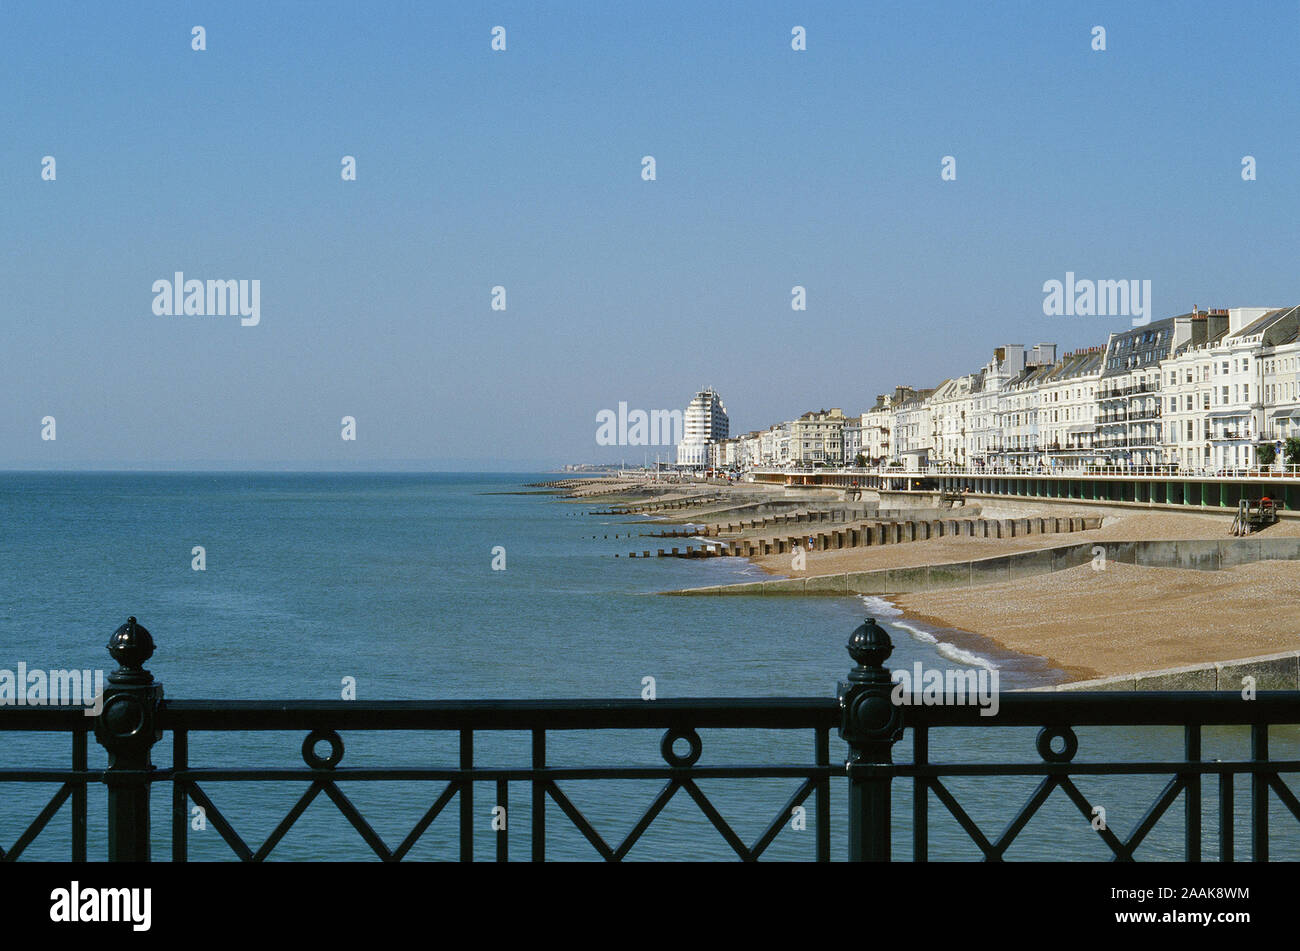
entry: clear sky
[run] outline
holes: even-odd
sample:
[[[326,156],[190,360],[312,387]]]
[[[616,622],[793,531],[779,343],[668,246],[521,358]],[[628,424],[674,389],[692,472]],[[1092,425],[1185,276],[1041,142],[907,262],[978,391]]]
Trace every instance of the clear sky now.
[[[1300,184],[1295,67],[1300,4],[1276,3],[556,3],[21,3],[0,4],[0,467],[126,466],[522,469],[572,461],[654,458],[656,448],[596,446],[598,410],[682,408],[700,386],[717,387],[739,432],[831,405],[859,413],[897,383],[925,386],[980,367],[1000,343],[1102,344],[1127,318],[1043,316],[1043,282],[1078,277],[1151,280],[1155,319],[1199,307],[1295,305]],[[260,280],[260,324],[225,316],[155,316],[152,284],[182,270],[187,278]],[[807,311],[791,310],[793,285],[807,288]],[[356,157],[356,181],[341,180],[342,156]],[[41,440],[42,417],[56,417],[57,440]],[[942,156],[956,158],[956,181],[941,180]],[[791,50],[793,26],[806,28],[806,51]],[[206,51],[192,50],[192,26],[206,28]],[[506,27],[506,51],[490,49],[495,25]],[[340,439],[345,415],[356,417],[356,441]],[[490,308],[493,286],[506,287],[506,310]],[[1242,181],[1245,155],[1256,157],[1257,181]],[[1093,26],[1105,26],[1107,50],[1092,50]],[[656,181],[641,179],[644,155],[655,156]],[[55,157],[56,180],[42,180],[43,157]]]

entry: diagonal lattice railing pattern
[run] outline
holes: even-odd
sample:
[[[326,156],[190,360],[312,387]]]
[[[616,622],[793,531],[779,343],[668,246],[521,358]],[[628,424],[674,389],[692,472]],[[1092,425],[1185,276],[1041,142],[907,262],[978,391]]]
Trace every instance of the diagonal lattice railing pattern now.
[[[1269,760],[1268,755],[1268,723],[1256,721],[1277,716],[1276,722],[1290,725],[1300,718],[1294,694],[1273,692],[1265,698],[1268,709],[1224,705],[1235,693],[1135,694],[1074,695],[1067,703],[1081,723],[1100,724],[1112,722],[1103,708],[1134,700],[1144,708],[1131,718],[1150,726],[1156,721],[1170,725],[1157,711],[1195,696],[1203,710],[1208,702],[1219,707],[1212,722],[1247,726],[1250,732],[1252,759],[1203,761],[1200,757],[1202,723],[1183,723],[1185,759],[1173,762],[1074,762],[1080,744],[1074,730],[1054,716],[1053,725],[1040,728],[1036,745],[1041,762],[1025,764],[938,764],[929,762],[929,733],[934,723],[912,725],[913,764],[900,764],[895,774],[913,778],[913,857],[923,861],[929,856],[929,814],[931,793],[975,845],[986,861],[1002,861],[1008,849],[1055,791],[1060,789],[1116,861],[1134,861],[1137,849],[1180,797],[1183,801],[1184,848],[1187,861],[1200,861],[1203,843],[1202,778],[1218,777],[1218,842],[1221,861],[1235,861],[1235,777],[1247,776],[1250,780],[1251,859],[1268,860],[1270,792],[1299,823],[1300,801],[1282,775],[1300,773],[1300,760]],[[988,836],[945,783],[942,777],[1004,777],[1043,776],[1035,788],[996,837]],[[1168,776],[1160,790],[1126,836],[1121,838],[1107,823],[1097,821],[1097,804],[1085,795],[1074,780],[1081,776]],[[935,718],[948,727],[960,721],[949,712]],[[1014,711],[1016,725],[1028,725],[1024,711]],[[1061,750],[1054,747],[1055,740],[1063,740]]]
[[[936,800],[987,860],[1000,861],[1059,789],[1116,860],[1128,862],[1180,799],[1186,861],[1203,858],[1203,781],[1217,776],[1218,850],[1221,860],[1236,860],[1237,778],[1248,781],[1249,855],[1255,861],[1269,860],[1271,806],[1300,821],[1300,800],[1283,776],[1300,772],[1300,760],[1270,758],[1270,729],[1300,726],[1300,691],[1004,693],[993,716],[972,703],[927,705],[914,695],[900,698],[885,662],[893,648],[887,633],[870,619],[851,637],[848,650],[857,662],[835,698],[629,700],[305,701],[163,700],[162,688],[142,666],[154,649],[149,633],[132,618],[110,640],[110,652],[123,666],[109,677],[98,715],[89,718],[84,707],[17,707],[0,704],[0,734],[16,731],[68,734],[72,742],[71,769],[0,768],[0,802],[9,803],[16,784],[54,784],[53,794],[22,801],[35,812],[8,847],[0,842],[0,861],[19,860],[65,808],[70,818],[70,856],[75,862],[87,859],[87,795],[92,782],[107,789],[109,859],[150,860],[149,795],[160,784],[172,785],[172,859],[188,860],[189,804],[198,805],[237,859],[260,862],[271,856],[313,803],[325,797],[381,861],[407,859],[438,817],[457,804],[460,860],[475,859],[475,792],[485,784],[495,786],[495,806],[507,808],[512,784],[527,786],[530,796],[529,850],[533,861],[547,859],[549,803],[601,859],[618,862],[629,856],[674,799],[691,803],[737,858],[748,861],[764,856],[797,809],[810,800],[815,859],[830,860],[832,781],[848,778],[847,849],[852,860],[891,860],[894,783],[912,781],[912,857],[928,860],[931,804]],[[421,731],[459,737],[456,765],[415,769],[342,767],[343,733]],[[603,765],[558,767],[547,764],[549,736],[599,730],[662,730],[660,766]],[[193,766],[189,759],[191,734],[231,735],[259,731],[301,733],[304,767],[281,769]],[[813,753],[808,761],[704,766],[699,730],[810,732]],[[303,783],[305,788],[263,841],[251,846],[212,795],[213,783]],[[1183,732],[1183,756],[1161,761],[1078,761],[1078,727],[1177,727]],[[343,787],[384,780],[437,784],[416,823],[394,845],[384,839]],[[1036,727],[1037,761],[1020,756],[1009,762],[932,762],[928,751],[933,730],[980,731]],[[1163,776],[1163,786],[1126,835],[1091,821],[1096,808],[1077,783],[1082,776]],[[620,835],[612,837],[574,802],[569,783],[590,780],[660,782],[659,792]],[[749,842],[699,784],[715,780],[789,780],[784,803]],[[1033,791],[997,835],[986,833],[954,792],[956,778],[1039,777]],[[527,765],[485,766],[475,761],[475,736],[524,732],[532,738]],[[1249,733],[1250,758],[1206,760],[1202,755],[1202,731],[1208,727],[1237,727]],[[108,751],[108,770],[87,768],[88,732]],[[168,733],[172,739],[172,765],[156,768],[151,748]],[[830,733],[835,728],[850,750],[847,763],[830,763]],[[511,833],[505,822],[494,831],[497,860],[510,859]],[[894,763],[893,747],[910,733],[912,761]]]
[[[307,769],[254,769],[230,770],[188,767],[188,730],[174,730],[174,768],[160,771],[155,780],[173,782],[173,859],[184,861],[188,855],[189,802],[196,804],[239,860],[256,862],[266,859],[312,803],[324,793],[374,854],[383,861],[401,861],[454,799],[460,801],[460,858],[473,858],[477,820],[474,816],[474,786],[479,783],[495,783],[497,807],[508,807],[510,782],[528,784],[532,792],[531,854],[534,859],[545,859],[547,842],[545,802],[553,802],[599,857],[612,862],[624,859],[676,795],[685,794],[740,860],[756,861],[788,824],[795,809],[814,797],[811,826],[815,832],[815,860],[829,860],[829,802],[831,778],[840,771],[829,761],[829,719],[815,727],[813,763],[704,767],[697,765],[704,746],[695,728],[676,726],[665,731],[660,745],[665,767],[546,767],[546,730],[532,730],[533,763],[530,767],[485,769],[473,766],[473,730],[460,726],[461,754],[459,769],[394,768],[390,769],[340,768],[345,743],[337,730],[312,728],[301,746]],[[250,845],[201,783],[256,782],[288,782],[306,780],[307,788],[259,847]],[[611,845],[559,785],[563,780],[664,780],[662,788],[617,844]],[[442,789],[398,845],[389,846],[339,785],[351,781],[443,782]],[[746,843],[696,781],[706,779],[793,779],[798,784],[752,843]],[[503,823],[496,832],[497,860],[509,858],[509,823]],[[315,751],[322,742],[330,745],[329,755],[321,756]],[[768,723],[771,711],[759,710],[759,719]],[[688,745],[684,754],[674,749],[682,741]]]

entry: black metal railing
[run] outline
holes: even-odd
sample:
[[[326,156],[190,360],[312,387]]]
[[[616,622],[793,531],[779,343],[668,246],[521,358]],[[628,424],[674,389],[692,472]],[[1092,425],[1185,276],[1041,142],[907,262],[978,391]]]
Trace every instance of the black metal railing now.
[[[495,805],[508,808],[511,783],[528,786],[531,859],[547,859],[547,806],[553,802],[603,860],[621,861],[678,794],[691,800],[740,860],[757,860],[790,822],[791,813],[811,799],[815,860],[831,859],[831,791],[836,778],[847,780],[847,858],[882,861],[893,859],[891,794],[895,780],[910,781],[912,857],[927,860],[933,796],[988,860],[1000,860],[1054,790],[1062,790],[1117,860],[1132,860],[1136,849],[1181,796],[1183,803],[1183,853],[1188,862],[1202,858],[1202,788],[1205,777],[1217,778],[1219,858],[1235,859],[1235,777],[1249,776],[1250,854],[1256,862],[1269,859],[1271,795],[1300,821],[1300,803],[1282,775],[1300,772],[1300,760],[1269,759],[1270,726],[1300,724],[1300,691],[1223,692],[1011,692],[1000,695],[996,717],[972,703],[925,705],[895,702],[896,683],[885,663],[893,650],[889,635],[871,619],[854,631],[847,647],[856,664],[834,698],[455,701],[169,701],[143,665],[154,650],[151,636],[133,617],[114,634],[109,651],[121,666],[109,676],[99,716],[87,717],[83,707],[0,707],[0,731],[46,731],[71,735],[71,769],[0,769],[0,783],[58,783],[58,789],[0,860],[17,860],[66,803],[71,802],[71,859],[87,860],[87,791],[93,782],[107,788],[107,857],[114,862],[150,860],[150,792],[156,784],[172,785],[171,859],[188,860],[189,806],[198,805],[237,859],[266,860],[314,800],[324,794],[382,861],[401,861],[440,815],[456,802],[460,860],[475,858],[475,790],[492,787]],[[548,737],[559,731],[662,729],[662,766],[559,767],[548,764]],[[342,767],[346,731],[434,731],[457,737],[455,765],[408,768]],[[200,766],[189,762],[192,734],[285,731],[304,733],[301,768],[235,768]],[[660,792],[618,842],[607,841],[559,784],[587,780],[662,781]],[[307,783],[306,789],[260,845],[247,843],[208,792],[214,783]],[[811,735],[810,762],[702,766],[701,729],[801,731]],[[443,783],[413,827],[395,844],[386,843],[343,789],[344,784],[391,781]],[[1080,747],[1076,728],[1092,726],[1174,726],[1183,731],[1183,757],[1169,761],[1074,761]],[[790,796],[753,841],[745,842],[699,785],[700,780],[791,780]],[[1020,762],[931,762],[930,740],[935,729],[993,729],[1038,727],[1033,757]],[[1095,808],[1074,781],[1079,777],[1137,775],[1167,778],[1161,791],[1126,836],[1093,823]],[[957,777],[1039,777],[1037,787],[998,835],[986,834],[948,786]],[[475,737],[503,731],[528,732],[532,751],[525,766],[484,765],[475,758]],[[1249,728],[1250,757],[1242,760],[1202,759],[1202,730],[1220,725]],[[87,769],[88,734],[92,730],[108,754],[108,769]],[[172,740],[172,766],[154,767],[150,749],[168,732]],[[829,736],[834,728],[849,747],[847,763],[831,764]],[[493,831],[497,861],[510,859],[509,823]],[[893,763],[894,746],[910,731],[912,762]]]

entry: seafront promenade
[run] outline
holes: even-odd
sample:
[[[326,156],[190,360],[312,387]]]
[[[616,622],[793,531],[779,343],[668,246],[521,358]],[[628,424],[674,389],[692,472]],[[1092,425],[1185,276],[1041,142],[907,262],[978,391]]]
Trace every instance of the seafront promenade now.
[[[1267,495],[1282,503],[1285,511],[1300,512],[1300,467],[1259,467],[1235,469],[1179,469],[1171,466],[1121,467],[1110,466],[1017,468],[924,466],[911,468],[754,470],[753,480],[760,484],[837,488],[859,488],[895,492],[967,492],[975,496],[1012,497],[1177,507],[1189,509],[1235,509],[1241,500]]]

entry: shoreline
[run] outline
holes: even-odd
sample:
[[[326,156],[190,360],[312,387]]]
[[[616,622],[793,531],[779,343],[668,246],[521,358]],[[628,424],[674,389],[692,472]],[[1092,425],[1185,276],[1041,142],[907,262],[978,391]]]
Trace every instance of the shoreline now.
[[[887,596],[857,595],[869,614],[887,627],[899,629],[912,639],[931,645],[937,653],[959,664],[974,667],[995,667],[1000,673],[1035,680],[1035,687],[1013,689],[1051,689],[1071,681],[1075,673],[1052,663],[1049,659],[1036,654],[1012,650],[991,637],[945,624],[942,619],[921,617],[903,611]]]
[[[916,617],[924,623],[983,633],[1010,651],[1040,655],[1055,667],[1070,672],[1072,680],[1135,675],[1157,670],[1226,662],[1300,649],[1300,631],[1287,615],[1286,594],[1300,582],[1300,562],[1260,561],[1211,572],[1113,563],[1100,572],[1086,565],[1054,573],[960,590],[933,591],[891,596],[888,600],[907,617]]]
[[[1300,620],[1288,605],[1288,593],[1300,585],[1300,560],[1239,563],[1212,572],[1189,567],[1152,567],[1111,560],[1101,571],[1087,564],[1052,572],[961,587],[874,595],[900,613],[880,620],[910,625],[939,640],[979,654],[1003,652],[1060,673],[1064,684],[1109,677],[1136,677],[1158,671],[1224,663],[1300,650]],[[769,580],[777,576],[794,579],[939,565],[1049,548],[1063,543],[1227,540],[1230,514],[1111,510],[1105,513],[1101,527],[1062,535],[995,538],[952,536],[908,542],[804,553],[804,570],[795,569],[791,553],[747,557]],[[1030,501],[995,502],[981,499],[985,518],[1031,517],[1049,510]],[[1282,521],[1251,538],[1300,538],[1300,522]],[[708,526],[709,513],[677,510],[667,520]],[[1077,514],[1098,514],[1099,509],[1079,504]],[[838,501],[827,496],[818,506],[834,507]],[[700,485],[699,490],[715,492],[722,487]],[[709,542],[728,541],[714,535]]]

